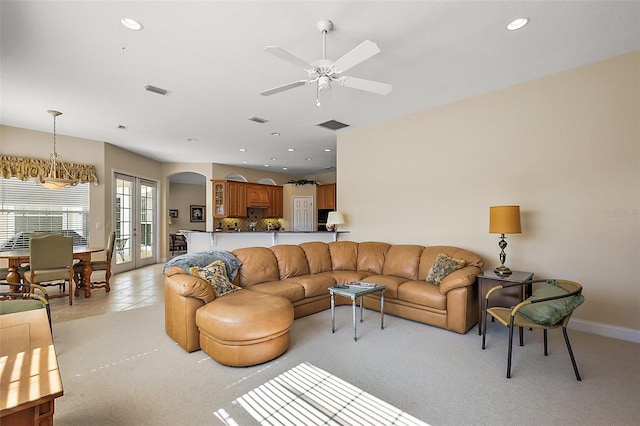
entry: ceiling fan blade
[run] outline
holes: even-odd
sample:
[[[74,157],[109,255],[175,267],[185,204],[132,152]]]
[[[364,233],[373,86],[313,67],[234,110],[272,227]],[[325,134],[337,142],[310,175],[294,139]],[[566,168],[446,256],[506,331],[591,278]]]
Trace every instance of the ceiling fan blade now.
[[[302,80],[290,83],[280,86],[261,92],[260,91],[260,95],[265,96],[269,96],[284,91],[298,87],[303,86],[309,83],[309,81],[305,80]]]
[[[269,53],[296,66],[303,68],[305,70],[313,69],[314,67],[310,64],[297,57],[286,51],[276,46],[268,46],[263,49]]]
[[[349,77],[345,76],[338,79],[339,84],[346,87],[367,91],[378,94],[385,95],[391,92],[392,86],[388,84],[364,79]]]
[[[365,40],[360,44],[337,60],[331,66],[335,73],[342,73],[375,55],[380,52],[380,50],[377,44],[369,40]]]

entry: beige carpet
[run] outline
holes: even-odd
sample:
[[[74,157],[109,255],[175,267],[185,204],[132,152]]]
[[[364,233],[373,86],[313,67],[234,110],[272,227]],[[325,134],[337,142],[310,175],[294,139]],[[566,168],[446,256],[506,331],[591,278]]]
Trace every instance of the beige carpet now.
[[[560,331],[550,331],[550,355],[543,357],[540,333],[526,333],[525,347],[514,346],[513,379],[505,379],[506,349],[506,328],[490,323],[486,351],[481,350],[481,339],[475,329],[462,335],[387,315],[384,330],[380,330],[379,314],[365,310],[365,321],[358,326],[359,341],[352,340],[350,306],[338,307],[336,314],[337,333],[331,334],[329,310],[297,320],[293,324],[290,350],[281,357],[263,365],[246,368],[232,368],[219,365],[201,351],[186,353],[164,333],[163,305],[149,307],[54,324],[54,340],[61,370],[65,395],[56,402],[55,425],[190,425],[327,424],[331,423],[348,425],[409,424],[407,419],[438,425],[635,425],[640,417],[640,374],[637,364],[640,357],[640,345],[572,331],[570,335],[583,381],[576,382]],[[343,384],[339,387],[332,383],[323,400],[285,399],[282,394],[267,393],[279,380],[299,373],[300,369],[308,369]],[[380,415],[373,417],[362,414],[339,417],[330,408],[355,391],[367,396],[368,408],[383,407],[399,414],[395,423]],[[258,408],[267,401],[254,395],[271,395],[281,403]],[[313,415],[308,406],[294,414],[288,410],[307,403],[322,413]]]

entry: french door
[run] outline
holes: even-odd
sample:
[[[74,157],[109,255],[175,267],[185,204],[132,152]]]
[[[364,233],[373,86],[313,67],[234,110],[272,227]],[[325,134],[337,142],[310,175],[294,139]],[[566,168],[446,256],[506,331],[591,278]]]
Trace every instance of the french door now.
[[[116,238],[113,257],[115,257],[114,272],[120,272],[155,263],[157,255],[157,191],[155,182],[132,176],[116,173],[114,184],[114,229],[116,233]]]

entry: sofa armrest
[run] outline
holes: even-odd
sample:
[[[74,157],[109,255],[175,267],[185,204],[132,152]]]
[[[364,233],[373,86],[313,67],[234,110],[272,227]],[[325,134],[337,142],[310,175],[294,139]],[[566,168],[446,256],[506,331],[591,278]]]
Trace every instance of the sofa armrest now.
[[[469,286],[474,284],[477,276],[481,271],[481,269],[475,266],[469,265],[451,273],[444,278],[439,286],[439,290],[441,294],[445,294],[453,289]]]
[[[198,277],[182,273],[165,276],[165,281],[169,290],[183,297],[192,297],[200,299],[205,303],[213,301],[216,297],[211,285],[204,280]]]

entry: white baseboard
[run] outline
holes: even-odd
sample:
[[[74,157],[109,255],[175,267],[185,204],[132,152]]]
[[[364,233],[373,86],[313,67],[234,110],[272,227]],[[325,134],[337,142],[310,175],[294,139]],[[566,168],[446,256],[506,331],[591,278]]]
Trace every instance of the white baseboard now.
[[[614,326],[607,324],[578,319],[572,319],[569,323],[568,328],[575,330],[608,337],[639,343],[640,343],[640,330],[622,327]]]

